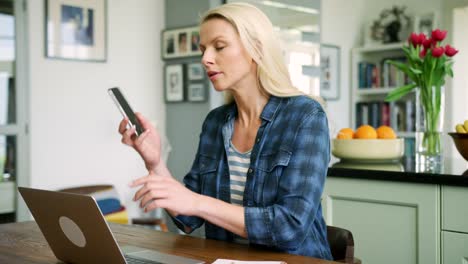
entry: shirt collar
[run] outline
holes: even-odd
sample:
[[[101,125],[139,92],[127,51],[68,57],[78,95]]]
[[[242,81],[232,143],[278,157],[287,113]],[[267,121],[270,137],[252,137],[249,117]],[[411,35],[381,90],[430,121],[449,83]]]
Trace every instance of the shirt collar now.
[[[271,121],[274,117],[281,104],[284,99],[285,98],[282,98],[271,95],[269,99],[260,116],[263,119],[267,121]],[[237,106],[235,102],[234,102],[229,105],[226,116],[226,122],[237,115]]]

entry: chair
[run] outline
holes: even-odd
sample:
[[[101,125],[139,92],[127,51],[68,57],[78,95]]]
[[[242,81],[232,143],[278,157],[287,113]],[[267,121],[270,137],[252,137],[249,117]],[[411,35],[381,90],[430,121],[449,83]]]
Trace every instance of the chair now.
[[[354,257],[354,241],[352,233],[350,231],[343,228],[331,226],[327,226],[327,236],[332,255],[334,261],[345,263],[354,264],[361,264],[361,260]]]
[[[111,185],[90,185],[88,186],[84,186],[62,189],[58,191],[63,192],[79,194],[83,194],[93,196],[97,203],[106,220],[110,222],[125,224],[132,223],[130,224],[149,226],[159,226],[162,231],[168,232],[168,228],[162,219],[156,218],[134,218],[129,221],[128,213],[125,208],[121,203],[115,187]]]

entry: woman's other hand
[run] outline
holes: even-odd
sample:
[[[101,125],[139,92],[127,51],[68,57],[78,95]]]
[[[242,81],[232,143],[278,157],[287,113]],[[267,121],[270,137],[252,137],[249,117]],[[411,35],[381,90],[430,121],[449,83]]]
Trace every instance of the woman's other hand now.
[[[135,194],[133,201],[140,201],[140,207],[144,209],[145,213],[151,211],[157,208],[163,208],[169,211],[174,217],[180,214],[185,215],[194,215],[196,211],[198,199],[200,195],[188,189],[172,177],[162,177],[151,172],[146,176],[133,180],[129,187],[135,187],[140,186],[140,189]]]
[[[135,113],[138,120],[142,126],[144,130],[142,134],[137,137],[135,133],[135,126],[127,129],[128,119],[124,118],[120,123],[119,128],[119,132],[122,136],[121,140],[123,144],[133,147],[140,155],[143,159],[145,163],[146,168],[150,171],[155,171],[160,163],[161,149],[161,139],[159,133],[141,113]]]

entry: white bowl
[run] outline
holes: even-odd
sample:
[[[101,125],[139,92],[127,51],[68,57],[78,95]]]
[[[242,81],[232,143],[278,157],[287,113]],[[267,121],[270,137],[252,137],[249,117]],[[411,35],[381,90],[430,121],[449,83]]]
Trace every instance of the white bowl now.
[[[348,160],[371,161],[381,161],[398,160],[404,155],[404,139],[400,138],[395,139],[332,139],[332,154],[338,158]]]

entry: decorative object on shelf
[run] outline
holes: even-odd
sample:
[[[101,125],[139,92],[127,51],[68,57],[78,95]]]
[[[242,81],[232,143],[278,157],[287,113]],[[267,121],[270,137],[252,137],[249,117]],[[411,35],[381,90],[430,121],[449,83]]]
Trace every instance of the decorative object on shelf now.
[[[193,102],[202,102],[206,100],[205,91],[205,85],[202,83],[190,83],[188,86],[188,101]]]
[[[424,14],[416,16],[415,15],[414,24],[414,28],[415,32],[419,33],[423,33],[427,36],[429,36],[433,30],[437,27],[438,22],[437,18],[437,14],[435,12],[431,12],[429,13]]]
[[[320,58],[321,78],[320,92],[320,96],[326,100],[339,100],[340,80],[340,47],[333,45],[321,44]]]
[[[199,29],[198,25],[193,27],[179,28],[175,29],[165,30],[162,32],[162,36],[161,51],[162,59],[169,59],[185,57],[198,56],[202,54],[199,48],[199,43],[200,39],[199,34]]]
[[[85,0],[46,0],[46,12],[45,27],[46,31],[45,52],[45,56],[51,58],[88,61],[105,62],[107,54],[106,47],[107,43],[106,28],[107,19],[106,8],[106,0],[87,1]]]
[[[205,75],[205,71],[201,63],[189,63],[187,66],[188,75],[188,79],[189,81],[196,80],[203,80]]]
[[[184,83],[183,64],[173,64],[165,66],[165,94],[166,102],[182,102],[184,99]]]
[[[393,43],[402,41],[402,36],[407,34],[407,32],[410,28],[411,24],[411,20],[409,16],[405,14],[405,6],[397,7],[399,6],[394,6],[390,9],[384,9],[380,14],[379,19],[375,20],[372,25],[371,38],[374,40],[379,40],[385,43]]]
[[[395,65],[398,69],[406,74],[411,81],[411,83],[395,89],[387,95],[386,101],[394,101],[414,90],[416,91],[416,162],[422,164],[427,164],[425,168],[429,171],[437,170],[437,166],[442,163],[442,145],[441,138],[444,114],[444,87],[446,75],[453,77],[452,67],[453,63],[451,59],[458,51],[453,47],[448,44],[445,47],[440,44],[446,37],[447,32],[436,28],[431,34],[429,38],[423,33],[418,34],[412,33],[408,41],[408,46],[403,46],[403,50],[408,62],[389,61],[390,64]]]

